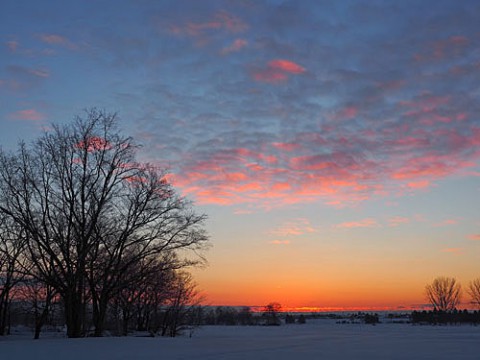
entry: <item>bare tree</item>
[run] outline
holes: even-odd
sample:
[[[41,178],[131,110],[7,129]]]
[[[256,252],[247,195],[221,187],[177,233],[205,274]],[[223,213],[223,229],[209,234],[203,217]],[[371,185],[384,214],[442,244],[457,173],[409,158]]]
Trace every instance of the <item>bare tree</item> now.
[[[165,257],[162,259],[158,259],[153,263],[144,261],[137,264],[135,271],[130,273],[130,278],[126,280],[123,287],[114,296],[113,301],[121,322],[118,333],[127,336],[129,328],[135,328],[141,331],[150,330],[150,319],[155,316],[168,296],[174,275],[173,267],[170,263],[173,257]]]
[[[263,315],[266,320],[266,324],[269,325],[280,325],[280,321],[278,317],[278,315],[282,308],[281,304],[280,304],[276,302],[273,302],[266,305],[263,310],[264,311]]]
[[[238,313],[238,320],[241,326],[242,325],[252,325],[254,324],[254,320],[252,311],[250,307],[246,306],[245,306],[241,308],[241,309]]]
[[[469,285],[468,292],[472,299],[472,303],[477,307],[480,308],[480,278],[477,278],[470,282]]]
[[[25,247],[25,239],[24,232],[10,219],[5,216],[0,216],[0,335],[5,335],[7,327],[9,307],[12,296],[12,291],[17,284],[22,280],[22,272],[20,271],[23,263],[22,253]]]
[[[176,272],[170,287],[169,295],[164,303],[163,308],[162,317],[160,325],[162,336],[167,336],[174,337],[180,334],[189,327],[191,328],[196,325],[191,320],[195,317],[195,313],[202,300],[196,285],[193,280],[192,276],[186,272]]]
[[[151,166],[135,162],[135,152],[138,147],[131,138],[122,136],[116,128],[116,116],[95,110],[89,110],[85,119],[78,117],[73,124],[64,126],[53,126],[53,131],[45,134],[30,147],[21,143],[16,153],[0,153],[0,211],[7,215],[26,232],[29,258],[41,280],[56,290],[63,300],[68,337],[78,337],[84,335],[86,307],[88,298],[92,298],[97,336],[101,334],[108,302],[123,283],[126,275],[133,270],[139,261],[159,255],[166,251],[185,249],[200,250],[207,242],[208,238],[203,228],[205,216],[196,214],[186,200],[178,196],[165,178],[165,173]]]
[[[167,259],[167,263],[158,262],[155,267],[150,265],[142,278],[137,278],[137,282],[131,283],[115,296],[114,302],[118,312],[120,323],[120,332],[123,336],[128,334],[129,329],[135,329],[139,331],[149,331],[152,335],[157,333],[163,336],[177,336],[187,325],[190,326],[201,298],[190,274],[173,269],[168,263],[172,259]]]
[[[27,302],[26,312],[32,314],[34,319],[34,339],[39,339],[42,328],[51,314],[52,304],[56,299],[56,292],[52,287],[33,277],[28,277],[23,280],[19,287],[18,293],[24,302]]]
[[[446,311],[450,311],[455,309],[460,302],[461,298],[461,286],[455,278],[445,277],[437,277],[432,283],[427,285],[425,289],[427,297],[432,306],[438,310]]]

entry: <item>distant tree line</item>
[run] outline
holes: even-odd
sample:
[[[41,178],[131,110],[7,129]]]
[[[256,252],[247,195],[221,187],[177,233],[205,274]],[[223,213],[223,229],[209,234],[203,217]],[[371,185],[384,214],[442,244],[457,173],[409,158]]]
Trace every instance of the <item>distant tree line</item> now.
[[[461,302],[462,296],[462,286],[455,278],[442,276],[434,279],[431,283],[426,285],[425,290],[426,296],[433,309],[429,311],[413,311],[411,315],[411,321],[415,324],[458,324],[467,323],[476,325],[480,323],[480,311],[457,310]],[[467,291],[471,299],[470,303],[475,307],[480,308],[480,277],[470,282],[468,286]]]
[[[0,149],[0,336],[8,332],[14,303],[15,310],[24,309],[34,322],[37,338],[53,307],[59,308],[68,337],[99,336],[114,322],[118,325],[118,332],[125,334],[133,328],[150,330],[172,336],[183,327],[185,317],[191,316],[199,299],[193,280],[184,270],[205,260],[197,253],[208,245],[208,237],[204,229],[205,215],[195,213],[189,201],[178,195],[168,181],[166,171],[136,160],[136,150],[140,147],[129,137],[123,136],[117,129],[116,116],[93,109],[70,125],[56,125],[30,145],[20,143],[17,150],[9,152]]]
[[[277,303],[269,303],[260,310],[255,312],[249,307],[242,307],[240,308],[224,306],[212,307],[204,307],[201,312],[201,325],[246,325],[250,326],[254,325],[277,326],[281,324],[282,320],[287,324],[293,324],[295,323],[302,324],[306,323],[306,316],[302,314],[297,314],[281,313],[281,305]]]
[[[480,312],[478,311],[458,310],[446,311],[434,309],[429,311],[413,311],[411,315],[411,320],[413,324],[419,324],[442,325],[471,324],[476,325],[480,324]]]

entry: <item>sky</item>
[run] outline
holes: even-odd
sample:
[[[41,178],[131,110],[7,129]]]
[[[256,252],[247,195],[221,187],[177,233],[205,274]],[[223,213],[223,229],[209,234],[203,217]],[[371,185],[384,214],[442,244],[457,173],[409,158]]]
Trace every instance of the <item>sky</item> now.
[[[67,123],[92,106],[118,114],[123,132],[143,145],[137,158],[169,169],[173,185],[183,195],[194,201],[197,211],[207,213],[212,246],[205,254],[210,265],[192,272],[209,305],[262,305],[274,301],[286,307],[318,307],[324,309],[382,308],[398,309],[418,307],[426,303],[424,286],[438,276],[453,276],[465,286],[480,275],[480,8],[479,1],[386,1],[174,0],[66,1],[2,0],[0,10],[0,144],[5,150],[14,149],[19,140],[32,141],[53,123]]]

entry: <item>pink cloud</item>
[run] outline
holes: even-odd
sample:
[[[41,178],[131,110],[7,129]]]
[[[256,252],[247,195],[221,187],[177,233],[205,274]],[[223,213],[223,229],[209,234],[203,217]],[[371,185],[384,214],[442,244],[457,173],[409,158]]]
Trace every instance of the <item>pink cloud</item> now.
[[[268,242],[273,245],[289,245],[290,243],[290,241],[288,240],[275,240]]]
[[[316,170],[314,171],[322,170],[337,166],[333,162],[329,160],[329,156],[317,155],[307,156],[295,157],[291,159],[292,168],[299,170],[301,169],[310,170]]]
[[[420,222],[426,222],[427,220],[424,214],[415,214],[414,217],[415,221]]]
[[[288,79],[288,76],[284,72],[278,71],[274,69],[269,68],[258,70],[252,73],[255,80],[260,82],[275,83],[282,82]]]
[[[462,254],[464,249],[462,248],[443,248],[445,249],[441,249],[441,252],[453,254],[457,255],[461,255]]]
[[[421,189],[429,187],[431,183],[427,180],[422,180],[418,181],[406,183],[409,188],[416,189]]]
[[[394,80],[392,81],[386,81],[381,83],[377,83],[377,86],[384,91],[395,90],[399,89],[405,86],[406,82],[405,80]]]
[[[367,228],[378,227],[379,225],[377,221],[375,219],[371,218],[367,218],[359,221],[347,222],[346,222],[335,225],[335,227],[340,228]]]
[[[246,198],[237,193],[234,189],[224,189],[221,187],[214,187],[207,189],[201,189],[197,187],[183,189],[186,194],[194,193],[198,203],[203,204],[209,204],[227,206],[238,204],[249,203],[248,198]]]
[[[467,237],[469,240],[480,241],[480,234],[470,234],[472,235],[468,235]]]
[[[248,177],[245,173],[237,172],[233,172],[231,173],[227,173],[225,174],[228,180],[231,181],[236,182],[243,181],[248,179]]]
[[[457,219],[446,219],[442,221],[435,224],[433,225],[440,227],[446,226],[450,226],[459,224],[459,220]]]
[[[405,179],[417,179],[423,177],[443,177],[452,172],[453,169],[457,169],[460,167],[465,167],[472,166],[472,164],[465,162],[458,162],[455,158],[450,156],[436,155],[429,155],[421,156],[407,160],[401,168],[393,172],[392,178],[400,180]]]
[[[328,115],[328,119],[335,120],[348,120],[354,118],[358,115],[359,109],[358,107],[354,106],[346,106],[335,110],[334,114]]]
[[[103,150],[107,150],[111,148],[112,147],[110,143],[105,139],[101,137],[95,136],[88,138],[86,142],[82,141],[77,144],[76,147],[80,149],[84,149],[86,148],[88,152],[98,151]],[[137,180],[139,179],[134,179]]]
[[[45,115],[41,113],[34,109],[23,109],[25,110],[20,110],[9,115],[10,118],[16,120],[39,121],[43,120],[45,119]]]
[[[421,114],[428,114],[438,110],[441,107],[449,104],[452,99],[448,96],[434,96],[427,93],[419,98],[412,101],[402,101],[398,104],[408,109],[403,113],[407,116],[413,116]]]
[[[309,220],[304,218],[300,218],[289,221],[274,229],[269,231],[269,234],[276,236],[286,237],[291,236],[298,236],[303,235],[307,233],[313,233],[317,232],[317,229],[311,225]]]
[[[365,130],[338,125],[336,121],[327,118],[316,132],[298,131],[279,139],[278,136],[265,137],[262,141],[246,142],[240,147],[206,150],[199,156],[199,160],[184,163],[178,172],[179,186],[189,189],[190,193],[203,203],[244,204],[254,207],[270,208],[285,205],[319,201],[337,207],[350,206],[374,197],[409,194],[440,183],[437,181],[452,175],[473,176],[467,170],[474,167],[480,157],[480,130],[472,120],[461,115],[453,122],[439,122],[431,126],[424,126],[421,122],[424,112],[432,114],[458,102],[450,96],[434,96],[428,93],[424,93],[397,106],[400,118],[392,120],[388,118],[383,122],[365,120]],[[346,105],[337,107],[345,110],[344,116],[354,116],[357,107]],[[458,114],[464,114],[470,111],[455,109],[449,117],[456,119]],[[411,112],[407,121],[403,121],[403,114]],[[210,193],[205,193],[204,189],[216,189]],[[291,73],[281,72],[288,79]],[[461,127],[456,125],[455,121],[462,121]],[[197,196],[197,191],[202,191],[201,197]]]
[[[224,31],[230,33],[240,33],[247,30],[249,26],[242,20],[238,17],[225,11],[219,11],[209,18],[203,21],[189,21],[185,23],[178,24],[174,24],[169,27],[170,32],[176,35],[183,35],[195,38],[202,38],[198,44],[201,44],[209,41],[205,38],[211,31]]]
[[[270,164],[274,164],[278,161],[277,160],[276,156],[253,151],[246,148],[238,148],[230,150],[230,153],[235,156],[238,156],[240,160],[247,160],[253,159],[253,160],[262,162]]]
[[[278,192],[290,190],[292,187],[290,183],[286,182],[277,182],[279,183],[274,183],[271,188],[273,191]]]
[[[252,73],[253,77],[256,81],[263,82],[275,83],[282,82],[288,79],[290,75],[298,75],[303,73],[307,70],[305,68],[291,61],[282,59],[276,59],[269,62],[266,67],[254,70]]]
[[[50,76],[50,74],[47,70],[41,69],[30,69],[29,71],[32,75],[43,78],[46,78]]]
[[[393,217],[388,220],[389,222],[389,226],[394,227],[396,227],[404,224],[408,224],[410,221],[410,219],[408,218],[403,217],[399,216],[394,216],[396,217]]]
[[[224,28],[231,32],[236,33],[242,32],[246,31],[249,27],[247,24],[238,17],[226,11],[219,11],[215,16],[215,18],[222,22]]]
[[[19,47],[19,43],[17,41],[13,40],[9,41],[6,44],[8,48],[11,52],[16,52],[17,48]]]
[[[234,209],[234,214],[237,215],[246,215],[251,214],[255,211],[248,209],[236,209],[235,211]]]
[[[215,152],[211,153],[207,159],[184,166],[181,172],[176,175],[175,184],[185,189],[189,189],[189,193],[195,195],[197,201],[204,203],[213,203],[232,204],[236,202],[268,207],[314,201],[320,197],[329,198],[329,204],[332,198],[336,198],[335,206],[362,201],[369,197],[368,192],[375,190],[381,191],[381,186],[362,184],[358,172],[359,166],[356,161],[346,154],[337,153],[329,155],[290,159],[282,150],[285,146],[280,145],[264,147],[271,151],[281,151],[275,155],[268,152],[256,152],[243,147]],[[296,146],[286,146],[289,150],[302,149]],[[206,194],[205,188],[216,189]],[[318,166],[324,160],[325,166]],[[229,200],[225,198],[231,196]]]
[[[406,136],[387,141],[387,145],[394,147],[398,147],[410,149],[419,149],[428,147],[431,143],[428,138],[423,137],[419,136]]]
[[[261,191],[263,188],[262,184],[261,184],[257,182],[248,182],[250,183],[246,183],[239,185],[236,186],[235,190],[240,193],[244,192]]]
[[[355,117],[358,113],[358,108],[351,106],[343,109],[340,115],[344,118],[349,119]]]
[[[427,44],[423,51],[414,55],[414,60],[418,62],[427,61],[440,61],[461,56],[471,44],[470,40],[464,36],[455,35]]]
[[[211,22],[197,23],[188,23],[185,30],[186,33],[191,36],[197,36],[201,34],[203,32],[207,30],[215,29],[219,29],[223,26],[222,25],[219,21],[209,21]]]
[[[277,59],[269,62],[268,65],[269,68],[281,70],[288,73],[296,74],[300,74],[306,71],[305,68],[291,61],[282,59]]]
[[[435,42],[433,45],[433,57],[436,59],[443,59],[448,56],[458,55],[469,45],[469,41],[466,37],[462,36],[451,36],[449,38]]]
[[[322,199],[328,204],[339,207],[364,201],[374,196],[383,196],[394,191],[402,192],[405,188],[414,191],[431,186],[436,180],[474,165],[475,161],[464,161],[463,150],[477,147],[477,133],[474,129],[470,135],[458,137],[455,132],[440,134],[431,141],[451,139],[448,152],[438,153],[430,151],[433,145],[411,136],[387,145],[392,149],[399,149],[396,153],[387,156],[386,161],[367,157],[350,149],[355,149],[359,146],[370,146],[363,136],[351,136],[347,139],[340,137],[334,139],[318,136],[297,135],[295,141],[277,143],[267,142],[261,146],[265,151],[254,151],[245,147],[213,151],[204,160],[184,165],[179,175],[179,186],[202,189],[215,187],[216,191],[206,196],[203,191],[200,201],[215,203],[247,203],[259,206],[279,206],[289,204],[303,203]],[[309,150],[320,147],[334,151],[317,154]],[[214,194],[222,194],[216,200]],[[415,156],[403,156],[415,153]]]
[[[71,50],[75,50],[77,47],[76,45],[72,43],[69,39],[61,35],[55,34],[39,34],[38,37],[43,43],[50,45],[55,45],[64,47]]]
[[[286,151],[290,152],[296,150],[300,148],[300,146],[299,144],[290,142],[291,143],[274,142],[273,144],[272,142],[272,146],[279,150]]]
[[[226,47],[225,47],[221,50],[221,54],[226,55],[231,53],[240,51],[242,48],[246,47],[248,43],[247,40],[243,39],[236,39],[232,44]]]
[[[359,170],[360,166],[356,159],[350,154],[338,151],[333,153],[328,154],[310,155],[290,158],[290,165],[293,169],[301,171],[312,171],[329,178],[335,178],[335,181],[339,181],[344,185],[346,181],[350,184],[356,180],[356,170]],[[364,164],[367,167],[371,166],[373,169],[376,165],[372,161]]]
[[[134,185],[134,184],[141,183],[145,183],[149,180],[145,177],[137,176],[127,176],[123,178],[125,179],[124,180]]]
[[[49,44],[63,44],[67,42],[66,38],[63,37],[59,35],[53,34],[41,34],[39,36],[42,41]]]

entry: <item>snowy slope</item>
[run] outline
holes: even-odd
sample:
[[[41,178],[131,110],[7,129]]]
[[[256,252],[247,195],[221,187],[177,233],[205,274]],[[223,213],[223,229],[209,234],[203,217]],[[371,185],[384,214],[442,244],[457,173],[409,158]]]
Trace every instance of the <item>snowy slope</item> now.
[[[353,324],[337,324],[328,320],[311,320],[305,325],[286,325],[278,327],[228,327],[224,326],[206,327],[196,330],[192,338],[185,337],[173,338],[148,338],[144,337],[67,339],[46,338],[35,341],[16,336],[0,338],[0,360],[23,359],[48,360],[56,359],[85,360],[134,359],[139,360],[164,359],[298,359],[424,359],[480,359],[480,327],[466,326],[415,326],[404,324],[381,324],[376,326]]]

